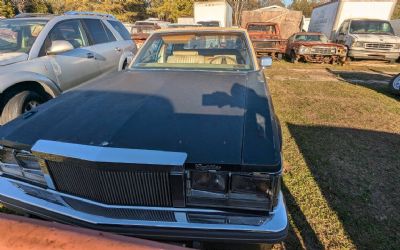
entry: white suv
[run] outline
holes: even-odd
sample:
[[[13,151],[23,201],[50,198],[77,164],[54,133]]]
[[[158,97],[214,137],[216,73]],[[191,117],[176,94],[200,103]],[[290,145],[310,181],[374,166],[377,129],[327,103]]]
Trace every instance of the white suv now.
[[[0,124],[3,124],[30,110],[36,106],[84,82],[109,72],[122,70],[129,64],[138,49],[123,24],[110,15],[84,12],[70,12],[63,15],[55,16],[45,16],[30,14],[25,14],[17,18],[0,20]]]

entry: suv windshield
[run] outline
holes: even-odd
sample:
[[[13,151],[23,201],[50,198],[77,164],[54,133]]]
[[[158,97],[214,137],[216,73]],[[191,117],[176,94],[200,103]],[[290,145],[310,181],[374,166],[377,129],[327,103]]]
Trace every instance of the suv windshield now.
[[[324,42],[324,43],[328,42],[328,38],[324,35],[296,35],[295,40],[296,41],[314,42]]]
[[[135,61],[133,68],[168,68],[191,69],[206,69],[229,70],[235,71],[242,70],[249,70],[253,69],[251,57],[245,38],[243,34],[231,34],[211,33],[207,34],[201,33],[180,33],[176,34],[158,34],[154,35],[148,40]]]
[[[370,33],[375,34],[375,33],[380,34],[389,34],[394,35],[394,33],[390,23],[386,21],[381,21],[361,20],[355,20],[351,22],[350,31],[350,33],[355,34],[366,34]]]
[[[44,20],[38,20],[6,19],[0,21],[0,53],[15,52],[21,52],[28,53],[33,45],[36,39],[48,21]]]

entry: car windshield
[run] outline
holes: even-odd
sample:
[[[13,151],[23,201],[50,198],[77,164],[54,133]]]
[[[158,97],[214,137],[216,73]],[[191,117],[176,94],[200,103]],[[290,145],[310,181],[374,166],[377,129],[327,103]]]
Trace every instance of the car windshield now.
[[[247,28],[248,31],[253,32],[260,32],[275,33],[275,26],[273,25],[255,24],[249,24]]]
[[[240,33],[229,34],[213,33],[203,34],[205,33],[175,33],[171,34],[154,34],[146,43],[132,66],[135,68],[166,68],[189,69],[202,69],[225,70],[237,71],[244,70],[249,70],[253,69],[251,54],[248,48],[244,34]]]
[[[295,40],[296,41],[314,42],[324,42],[324,43],[328,42],[328,38],[324,35],[312,35],[302,34],[300,35],[296,35]]]
[[[386,21],[381,21],[361,20],[351,21],[350,32],[350,33],[355,34],[387,34],[394,35],[394,33],[392,27],[390,23]]]
[[[5,19],[0,21],[0,53],[17,52],[21,52],[28,53],[33,45],[36,39],[40,33],[47,22],[46,20],[37,20],[9,19]]]

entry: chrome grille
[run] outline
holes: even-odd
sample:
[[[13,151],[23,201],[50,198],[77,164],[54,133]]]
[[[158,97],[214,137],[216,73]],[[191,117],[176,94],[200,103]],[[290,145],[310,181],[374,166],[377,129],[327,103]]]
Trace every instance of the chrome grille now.
[[[370,49],[385,50],[389,50],[393,48],[394,46],[394,44],[382,43],[366,43],[365,46],[366,49]]]
[[[173,211],[161,210],[153,210],[120,208],[114,208],[102,207],[92,204],[85,202],[81,202],[77,200],[68,198],[69,197],[63,197],[64,201],[70,206],[76,210],[87,213],[102,216],[119,219],[143,220],[148,221],[156,221],[175,222],[176,220],[175,215]]]
[[[335,48],[325,47],[313,47],[311,51],[312,51],[313,54],[318,54],[329,55],[334,54],[336,53],[336,49]]]
[[[169,172],[149,172],[129,169],[129,167],[116,167],[106,168],[85,166],[85,162],[63,162],[47,161],[47,165],[55,186],[58,191],[92,200],[106,204],[113,205],[161,206],[168,207],[172,206],[172,201],[169,180]]]

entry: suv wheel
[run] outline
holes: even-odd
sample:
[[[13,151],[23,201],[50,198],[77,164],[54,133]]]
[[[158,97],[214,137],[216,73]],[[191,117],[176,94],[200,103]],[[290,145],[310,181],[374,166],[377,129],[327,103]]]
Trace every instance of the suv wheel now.
[[[33,91],[26,90],[18,93],[11,98],[9,100],[4,107],[0,120],[0,124],[4,124],[16,118],[22,114],[30,111],[45,101],[43,97],[37,93]]]

